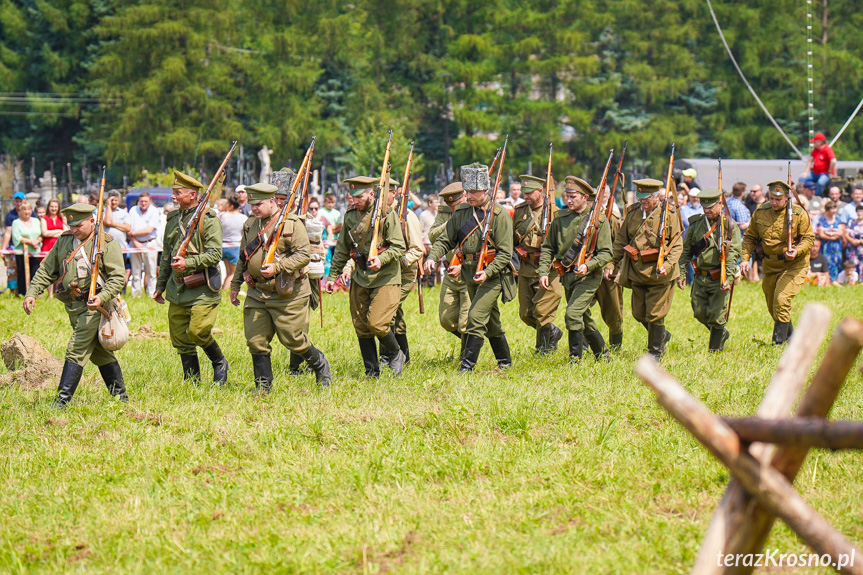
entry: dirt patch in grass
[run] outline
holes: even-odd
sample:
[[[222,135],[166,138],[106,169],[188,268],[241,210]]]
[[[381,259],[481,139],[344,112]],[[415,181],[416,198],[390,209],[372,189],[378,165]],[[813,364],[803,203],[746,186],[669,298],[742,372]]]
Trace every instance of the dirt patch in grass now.
[[[170,335],[166,332],[156,332],[151,324],[147,323],[139,327],[138,332],[131,334],[135,337],[143,339],[162,338],[166,338]]]
[[[80,562],[84,561],[90,558],[93,554],[86,544],[80,543],[75,546],[77,552],[67,558],[67,561],[71,563]]]
[[[200,465],[195,467],[191,470],[194,475],[198,475],[207,473],[216,474],[229,474],[235,471],[226,466],[220,465],[206,466],[208,465]]]
[[[153,426],[160,426],[163,422],[163,416],[158,414],[146,412],[132,412],[128,415],[132,420],[140,422],[144,422],[149,424]]]

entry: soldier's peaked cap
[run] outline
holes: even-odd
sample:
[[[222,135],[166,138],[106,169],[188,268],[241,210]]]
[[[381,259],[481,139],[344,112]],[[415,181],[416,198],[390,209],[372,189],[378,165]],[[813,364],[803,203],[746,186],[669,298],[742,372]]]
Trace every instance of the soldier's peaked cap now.
[[[595,190],[583,179],[571,175],[566,177],[564,181],[565,185],[564,193],[580,192],[590,197],[595,196]]]
[[[93,216],[96,206],[86,203],[79,202],[65,208],[60,211],[65,215],[69,226],[73,226],[77,225]]]
[[[781,180],[777,180],[768,183],[768,190],[770,195],[776,197],[781,197],[787,195],[791,190],[790,186],[786,182]]]
[[[203,184],[193,177],[175,170],[174,173],[175,179],[171,187],[175,189],[183,188],[192,189],[200,192],[203,187]]]
[[[524,191],[529,192],[535,190],[544,188],[546,182],[545,179],[530,175],[523,174],[523,175],[518,176],[522,183],[522,187]]]
[[[696,194],[691,194],[700,201],[703,207],[711,207],[721,200],[722,192],[716,188],[710,188],[701,190]]]
[[[444,197],[450,197],[459,196],[464,193],[462,182],[458,181],[449,184],[443,188],[439,194],[439,196]]]
[[[632,183],[636,185],[637,191],[636,195],[638,199],[645,199],[658,192],[664,185],[662,181],[650,178],[643,178],[645,179],[634,180]]]
[[[246,187],[246,191],[248,195],[248,202],[253,205],[274,197],[274,194],[279,190],[278,186],[262,182],[260,182]]]
[[[379,183],[379,179],[369,176],[356,176],[344,180],[344,183],[348,184],[351,196],[355,197],[361,195],[366,190],[373,187]]]

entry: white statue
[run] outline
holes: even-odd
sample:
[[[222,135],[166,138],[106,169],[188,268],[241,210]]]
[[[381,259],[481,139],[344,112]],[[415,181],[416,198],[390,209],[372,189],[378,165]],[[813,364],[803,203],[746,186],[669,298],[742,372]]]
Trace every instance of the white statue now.
[[[274,153],[274,150],[270,149],[265,145],[257,154],[261,164],[260,182],[270,182],[272,173],[270,154]]]

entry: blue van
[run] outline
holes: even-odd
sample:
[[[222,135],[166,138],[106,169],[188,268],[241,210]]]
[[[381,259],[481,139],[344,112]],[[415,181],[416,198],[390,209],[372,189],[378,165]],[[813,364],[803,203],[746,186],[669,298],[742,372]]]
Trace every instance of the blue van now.
[[[126,196],[126,209],[130,211],[133,206],[137,205],[138,198],[142,192],[146,192],[150,195],[153,205],[161,209],[167,204],[171,203],[172,188],[168,187],[141,187],[131,189]]]

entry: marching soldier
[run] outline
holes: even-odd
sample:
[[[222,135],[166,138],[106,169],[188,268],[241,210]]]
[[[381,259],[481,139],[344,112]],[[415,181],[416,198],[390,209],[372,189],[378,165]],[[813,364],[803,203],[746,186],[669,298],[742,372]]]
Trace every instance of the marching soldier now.
[[[405,364],[409,363],[410,359],[409,346],[407,336],[407,328],[402,305],[415,286],[418,278],[419,263],[424,253],[424,243],[419,221],[413,210],[405,208],[407,211],[404,224],[401,229],[406,246],[405,254],[400,257],[401,274],[400,297],[399,304],[392,325],[395,336],[400,348],[405,356]],[[388,201],[389,209],[395,210],[398,182],[392,179]]]
[[[737,263],[741,248],[740,229],[732,219],[724,216],[720,218],[722,212],[721,191],[717,189],[706,189],[697,194],[705,213],[693,215],[689,219],[689,225],[683,241],[681,275],[677,282],[681,290],[686,284],[685,263],[692,258],[695,271],[695,277],[691,292],[691,304],[696,319],[710,330],[708,350],[712,352],[723,351],[725,342],[731,335],[725,327],[731,287],[738,267]],[[726,281],[721,283],[721,263],[720,225],[723,226],[722,236],[726,243],[725,265]]]
[[[809,266],[810,251],[815,239],[808,213],[798,204],[792,205],[792,220],[791,224],[792,248],[787,250],[788,229],[786,212],[790,187],[784,181],[773,181],[768,184],[768,202],[757,208],[743,237],[741,273],[746,274],[749,270],[751,257],[759,240],[764,253],[762,286],[768,309],[774,321],[772,341],[777,345],[785,343],[794,331],[791,320],[791,301],[802,288]]]
[[[628,207],[622,224],[613,245],[613,259],[618,282],[624,287],[632,289],[631,301],[633,317],[645,327],[648,333],[648,352],[658,360],[664,353],[672,334],[664,327],[664,319],[670,309],[674,293],[674,282],[679,276],[678,260],[682,252],[682,228],[675,208],[669,204],[665,226],[665,262],[657,269],[659,247],[663,236],[661,222],[665,206],[661,202],[660,191],[664,184],[656,179],[635,180],[637,203]]]
[[[183,258],[176,256],[187,230],[185,226],[198,205],[198,196],[204,185],[191,176],[175,171],[172,198],[179,208],[167,216],[159,274],[153,299],[160,304],[169,303],[168,315],[171,343],[180,355],[185,380],[200,379],[200,368],[196,347],[202,347],[213,366],[213,382],[222,385],[226,383],[229,364],[212,334],[220,300],[221,280],[217,266],[222,257],[222,226],[214,210],[208,209],[204,212],[197,230],[192,234],[187,256]]]
[[[316,376],[317,383],[324,388],[331,383],[330,365],[323,353],[312,345],[308,337],[310,284],[302,272],[310,260],[310,244],[303,221],[294,214],[287,214],[273,264],[264,264],[267,238],[275,232],[280,210],[273,194],[279,189],[265,182],[246,187],[253,216],[244,223],[241,244],[241,254],[231,286],[230,298],[232,305],[239,306],[238,294],[244,281],[249,285],[243,308],[244,332],[252,359],[255,382],[255,393],[267,394],[271,391],[273,378],[270,343],[274,335],[292,353],[305,360]]]
[[[350,273],[350,310],[367,376],[379,377],[380,371],[375,337],[380,338],[383,362],[397,375],[401,375],[406,360],[390,325],[398,307],[401,287],[400,259],[406,249],[396,212],[391,209],[380,224],[379,256],[371,258],[367,257],[371,249],[374,200],[374,189],[379,181],[374,177],[358,176],[345,180],[354,199],[354,207],[346,212],[343,231],[338,238],[325,288],[328,294],[334,293],[336,281],[350,258],[355,262]],[[387,193],[386,188],[379,193]]]
[[[514,284],[510,262],[512,255],[512,222],[505,209],[491,198],[489,192],[490,184],[487,165],[473,164],[461,168],[462,184],[467,196],[468,209],[457,209],[447,223],[444,232],[435,242],[429,254],[426,264],[426,273],[432,273],[438,260],[452,250],[457,249],[463,260],[460,271],[462,279],[465,283],[471,300],[464,343],[464,352],[461,359],[460,372],[473,371],[486,336],[488,338],[499,368],[509,367],[512,362],[509,347],[500,319],[498,300],[503,292],[504,302],[512,300]],[[482,271],[477,272],[477,259],[481,253],[483,226],[488,209],[493,209],[488,239],[489,247],[495,249],[493,259]],[[454,274],[456,270],[452,269],[448,272]]]
[[[559,275],[554,269],[549,274],[549,285],[541,288],[537,269],[539,265],[541,247],[545,238],[541,226],[546,202],[545,179],[527,175],[521,175],[523,197],[525,201],[516,207],[513,217],[513,224],[515,252],[519,259],[518,287],[519,315],[523,322],[536,330],[535,353],[542,355],[554,352],[563,333],[558,327],[553,324],[563,292]],[[558,210],[557,206],[551,205],[551,214],[556,214]]]
[[[596,231],[597,241],[591,258],[578,267],[578,255],[586,238],[582,235],[588,224],[590,199],[596,192],[585,180],[569,175],[565,180],[563,198],[569,208],[560,211],[552,223],[547,236],[541,248],[538,271],[540,287],[548,291],[552,285],[552,277],[557,278],[563,272],[562,282],[567,301],[565,321],[569,336],[569,359],[576,363],[581,360],[585,339],[597,360],[608,355],[609,351],[590,312],[590,306],[603,277],[603,267],[612,260],[610,226],[603,214],[599,218]]]
[[[614,351],[620,350],[623,339],[623,287],[616,282],[612,276],[614,265],[610,262],[603,269],[603,278],[596,292],[595,299],[599,306],[602,319],[609,330],[609,347]],[[608,221],[610,228],[612,245],[622,224],[619,214],[613,211]],[[605,205],[607,197],[612,191],[607,187],[602,195],[601,205]]]
[[[90,361],[97,366],[110,394],[124,402],[128,400],[121,368],[113,352],[103,348],[98,339],[99,324],[101,318],[100,307],[118,295],[125,285],[125,271],[121,249],[109,234],[104,233],[104,251],[99,260],[99,276],[103,284],[92,302],[87,302],[91,276],[89,257],[93,245],[95,224],[93,213],[97,206],[77,203],[62,210],[71,229],[63,233],[40,266],[27,291],[23,304],[24,311],[30,316],[35,304],[35,298],[54,282],[60,280],[54,295],[63,302],[73,331],[67,347],[57,395],[52,408],[63,408],[70,402],[80,381],[85,364]]]
[[[470,307],[470,298],[465,281],[461,277],[460,268],[453,273],[445,272],[442,278],[439,305],[439,322],[442,328],[462,340],[467,328],[467,318]],[[461,182],[457,181],[447,185],[439,194],[445,205],[440,206],[435,220],[428,234],[429,239],[433,243],[442,235],[454,211],[458,209],[469,209]],[[452,259],[456,250],[452,250],[444,256],[448,264]]]

